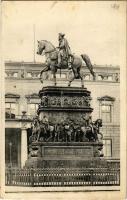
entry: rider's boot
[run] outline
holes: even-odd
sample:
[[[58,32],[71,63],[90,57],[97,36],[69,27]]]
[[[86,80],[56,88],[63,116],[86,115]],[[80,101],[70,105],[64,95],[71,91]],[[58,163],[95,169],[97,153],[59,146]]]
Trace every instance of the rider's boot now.
[[[68,68],[69,70],[72,69],[72,63],[70,62],[68,62]]]
[[[60,68],[61,68],[62,64],[62,60],[61,55],[58,55],[58,60],[57,67]]]
[[[57,64],[57,67],[60,68],[62,67],[62,63],[61,62]]]

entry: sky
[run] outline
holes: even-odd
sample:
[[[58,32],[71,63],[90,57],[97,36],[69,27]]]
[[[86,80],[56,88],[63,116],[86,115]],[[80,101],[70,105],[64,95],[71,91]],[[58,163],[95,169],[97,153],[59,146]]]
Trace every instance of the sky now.
[[[122,52],[124,44],[124,39],[123,35],[124,31],[124,25],[125,4],[124,2],[108,1],[69,1],[64,2],[60,1],[42,1],[14,2],[16,1],[9,2],[6,1],[2,3],[3,41],[4,47],[3,51],[5,60],[17,61],[21,61],[32,62],[34,58],[34,46],[37,51],[37,40],[49,40],[53,45],[58,46],[58,33],[60,32],[65,33],[65,37],[67,38],[70,45],[71,49],[75,54],[80,55],[84,53],[90,57],[93,64],[102,65],[120,65],[120,61]],[[36,54],[35,55],[36,62],[44,62],[45,58]],[[33,29],[35,23],[35,44],[34,41],[34,33]]]

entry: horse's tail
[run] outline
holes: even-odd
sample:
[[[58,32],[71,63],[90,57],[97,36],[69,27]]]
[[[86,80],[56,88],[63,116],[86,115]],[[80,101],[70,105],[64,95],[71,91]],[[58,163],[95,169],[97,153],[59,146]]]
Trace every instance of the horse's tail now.
[[[92,73],[93,79],[94,81],[95,79],[95,72],[93,70],[93,66],[91,62],[89,57],[87,56],[89,55],[83,54],[81,56],[84,61],[85,61],[86,65],[90,71],[91,75]]]

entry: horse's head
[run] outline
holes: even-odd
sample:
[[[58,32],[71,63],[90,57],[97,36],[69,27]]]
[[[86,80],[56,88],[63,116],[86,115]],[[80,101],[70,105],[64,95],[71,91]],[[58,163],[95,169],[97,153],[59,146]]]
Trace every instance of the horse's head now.
[[[45,43],[42,41],[36,41],[38,42],[37,53],[37,54],[41,55],[42,53],[45,48]]]
[[[98,127],[102,127],[102,119],[98,119],[95,121],[95,125],[100,126]]]
[[[42,41],[38,41],[38,45],[37,54],[41,55],[43,52],[44,50],[45,52],[46,53],[51,53],[52,55],[52,52],[56,51],[56,49],[52,44],[52,43],[46,40],[40,40]]]

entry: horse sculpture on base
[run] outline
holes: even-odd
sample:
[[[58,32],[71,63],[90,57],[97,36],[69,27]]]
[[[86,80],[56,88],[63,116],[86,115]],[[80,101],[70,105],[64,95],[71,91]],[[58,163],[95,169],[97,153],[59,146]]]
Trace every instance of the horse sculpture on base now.
[[[100,127],[102,127],[102,119],[97,119],[96,121],[91,124],[87,127],[86,128],[86,136],[89,140],[90,141],[97,141],[102,140],[103,136],[101,132],[100,134]],[[100,135],[100,139],[99,137]]]
[[[37,54],[41,55],[45,55],[46,57],[46,67],[41,71],[40,76],[41,82],[43,82],[42,80],[42,76],[43,72],[49,71],[50,70],[52,72],[53,76],[54,85],[56,85],[56,75],[57,69],[61,69],[58,65],[58,48],[55,48],[51,43],[51,42],[44,40],[40,40],[42,41],[38,41],[38,45]],[[83,88],[84,86],[83,77],[80,72],[82,65],[82,58],[85,61],[86,65],[90,71],[93,77],[93,80],[95,80],[95,74],[93,70],[93,67],[89,58],[86,54],[82,54],[81,56],[73,55],[72,56],[73,59],[72,64],[72,71],[74,76],[69,80],[68,86],[70,86],[72,81],[75,79],[81,79],[81,84]],[[62,67],[63,69],[67,69],[68,67],[68,61],[65,54],[62,60]]]

